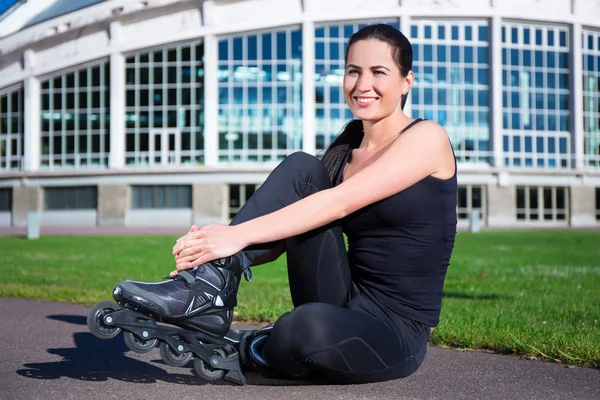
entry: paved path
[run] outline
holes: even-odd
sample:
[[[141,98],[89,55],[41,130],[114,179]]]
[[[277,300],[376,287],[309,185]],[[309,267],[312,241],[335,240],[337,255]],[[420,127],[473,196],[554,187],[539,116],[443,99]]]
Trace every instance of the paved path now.
[[[257,375],[248,374],[246,387],[235,386],[224,382],[206,383],[195,376],[191,365],[181,368],[167,366],[161,361],[157,350],[145,355],[134,354],[125,347],[121,335],[115,339],[105,341],[94,338],[87,330],[86,319],[88,308],[75,305],[0,297],[0,400],[24,399],[31,400],[143,399],[147,400],[184,399],[206,400],[237,399],[247,400],[264,399],[332,400],[341,399],[600,399],[600,370],[567,367],[559,364],[521,359],[517,357],[478,352],[463,352],[431,347],[422,367],[410,377],[396,381],[359,385],[326,385],[314,382],[267,380]]]

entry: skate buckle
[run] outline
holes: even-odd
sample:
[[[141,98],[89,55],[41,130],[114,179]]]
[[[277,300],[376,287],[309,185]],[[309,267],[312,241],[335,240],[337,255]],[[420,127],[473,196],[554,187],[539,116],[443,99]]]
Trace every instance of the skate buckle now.
[[[252,281],[253,277],[253,275],[250,267],[245,267],[243,271],[244,276],[245,280],[249,282]]]

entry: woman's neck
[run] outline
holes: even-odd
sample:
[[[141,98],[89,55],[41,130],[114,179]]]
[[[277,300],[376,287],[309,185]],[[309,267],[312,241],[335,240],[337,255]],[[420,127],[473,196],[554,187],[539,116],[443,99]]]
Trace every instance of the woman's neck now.
[[[386,118],[375,122],[369,121],[363,121],[364,136],[360,146],[360,148],[365,148],[367,151],[379,149],[387,144],[397,137],[404,127],[408,125],[413,120],[401,112],[399,115],[391,115]]]

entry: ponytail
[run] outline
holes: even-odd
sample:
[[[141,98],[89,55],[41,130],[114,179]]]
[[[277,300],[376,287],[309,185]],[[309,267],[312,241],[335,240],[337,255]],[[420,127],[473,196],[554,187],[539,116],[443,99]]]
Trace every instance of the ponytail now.
[[[341,134],[328,147],[322,159],[323,162],[331,180],[334,183],[341,167],[342,162],[349,151],[355,148],[358,148],[364,136],[363,129],[363,125],[361,120],[355,119],[348,122],[344,127]]]

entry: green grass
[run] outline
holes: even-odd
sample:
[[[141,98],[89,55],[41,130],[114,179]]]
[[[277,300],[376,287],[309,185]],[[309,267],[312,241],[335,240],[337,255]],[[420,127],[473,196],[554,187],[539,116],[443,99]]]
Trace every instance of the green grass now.
[[[441,322],[432,336],[432,343],[468,349],[484,349],[536,357],[585,366],[600,368],[600,232],[487,232],[475,234],[459,233],[445,285]],[[30,241],[20,238],[0,238],[0,296],[26,297],[90,305],[100,300],[111,298],[111,291],[115,284],[124,279],[155,281],[167,276],[174,263],[170,251],[175,237],[43,237],[38,240]],[[272,321],[291,308],[284,257],[274,263],[254,268],[254,282],[241,284],[236,317],[239,321]]]

